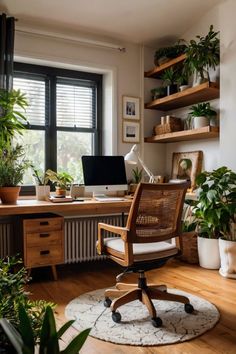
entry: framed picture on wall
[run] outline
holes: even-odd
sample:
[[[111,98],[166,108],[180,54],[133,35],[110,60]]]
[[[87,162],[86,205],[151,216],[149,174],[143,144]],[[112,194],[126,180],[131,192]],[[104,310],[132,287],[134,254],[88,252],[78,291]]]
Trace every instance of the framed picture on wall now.
[[[124,119],[123,124],[123,142],[126,143],[138,143],[140,140],[140,126],[139,122],[125,121]]]
[[[135,97],[123,96],[122,101],[122,106],[123,118],[126,119],[135,120],[139,120],[140,118],[140,99],[137,97]]]

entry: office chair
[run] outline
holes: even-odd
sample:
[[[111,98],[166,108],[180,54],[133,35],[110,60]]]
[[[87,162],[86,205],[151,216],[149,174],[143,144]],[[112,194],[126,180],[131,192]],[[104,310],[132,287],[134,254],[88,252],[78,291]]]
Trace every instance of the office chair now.
[[[187,313],[192,313],[194,310],[187,297],[168,293],[166,285],[148,285],[145,276],[145,271],[161,267],[170,259],[180,254],[179,243],[179,238],[181,231],[181,217],[186,190],[189,186],[187,182],[179,184],[158,184],[140,183],[136,191],[129,213],[126,226],[122,227],[115,226],[103,223],[98,223],[98,236],[97,249],[99,254],[105,255],[117,263],[126,268],[123,273],[116,277],[116,289],[106,289],[105,294],[104,306],[111,307],[113,322],[121,322],[121,316],[117,309],[121,306],[125,304],[138,299],[146,306],[151,317],[152,323],[155,327],[159,327],[163,324],[161,318],[157,316],[156,310],[151,299],[174,301],[179,302],[184,304],[184,308]],[[133,284],[121,283],[120,280],[124,273],[135,272],[139,274],[138,285]],[[119,237],[105,238],[103,230],[119,235]],[[111,301],[110,297],[114,297],[116,299]]]

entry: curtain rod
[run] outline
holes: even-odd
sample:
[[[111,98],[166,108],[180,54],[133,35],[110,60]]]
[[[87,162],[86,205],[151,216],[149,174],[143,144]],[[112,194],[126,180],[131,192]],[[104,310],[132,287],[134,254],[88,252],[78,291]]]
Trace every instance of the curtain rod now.
[[[51,32],[44,31],[42,30],[32,29],[21,27],[17,28],[16,31],[20,33],[37,35],[45,37],[60,39],[67,40],[83,44],[88,45],[96,46],[105,48],[118,50],[120,52],[126,52],[126,48],[118,44],[114,44],[114,43],[96,40],[80,37],[67,35]]]

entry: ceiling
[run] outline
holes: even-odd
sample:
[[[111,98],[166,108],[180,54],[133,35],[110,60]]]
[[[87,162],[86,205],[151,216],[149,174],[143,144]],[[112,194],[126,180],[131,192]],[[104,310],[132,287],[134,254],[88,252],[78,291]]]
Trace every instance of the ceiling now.
[[[201,17],[203,13],[208,11],[216,5],[225,0],[19,0],[0,0],[0,10],[5,12],[18,18],[17,26],[36,26],[42,29],[53,29],[61,32],[86,33],[108,37],[123,41],[146,44],[146,45],[163,44],[178,39]]]

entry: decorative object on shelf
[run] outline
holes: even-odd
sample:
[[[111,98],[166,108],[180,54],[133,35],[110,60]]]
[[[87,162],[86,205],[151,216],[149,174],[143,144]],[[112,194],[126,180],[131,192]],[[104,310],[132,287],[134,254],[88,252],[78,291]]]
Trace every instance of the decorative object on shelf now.
[[[187,71],[182,69],[178,71],[178,73],[176,81],[178,85],[179,91],[181,92],[189,88],[190,87],[189,82],[189,75]]]
[[[180,40],[175,44],[171,46],[163,47],[162,47],[157,50],[156,51],[154,57],[154,64],[158,66],[163,64],[167,62],[172,59],[177,57],[184,53],[186,49],[186,44],[183,43],[186,41],[182,40]],[[182,41],[182,45],[181,43]]]
[[[143,170],[145,171],[149,178],[149,183],[155,183],[155,177],[154,175],[145,164],[141,158],[138,151],[138,147],[135,143],[135,145],[133,145],[129,153],[126,154],[124,158],[127,163],[132,165],[132,164],[134,165],[138,163],[142,166]]]
[[[178,69],[175,69],[172,67],[165,70],[162,75],[161,78],[164,82],[164,85],[168,85],[166,86],[167,90],[167,96],[171,95],[177,92],[178,90],[177,80],[179,73],[178,74]]]
[[[72,183],[73,179],[73,177],[66,172],[57,172],[53,171],[50,169],[48,169],[45,174],[46,179],[56,184],[56,195],[59,196],[63,197],[66,196],[66,190],[68,186]]]
[[[140,118],[140,98],[136,97],[123,96],[122,99],[122,106],[123,118],[126,119],[135,120],[139,120]]]
[[[166,134],[172,132],[181,131],[183,126],[181,118],[174,117],[167,115],[169,116],[163,117],[161,124],[155,125],[153,129],[154,136],[155,135]]]
[[[140,124],[139,122],[135,122],[127,121],[123,120],[123,142],[126,143],[138,143],[140,140]]]
[[[202,151],[193,151],[191,152],[183,152],[173,153],[172,160],[172,166],[171,179],[187,179],[191,181],[191,187],[192,191],[194,189],[196,185],[195,180],[197,175],[201,172],[202,166],[202,161],[203,155]]]
[[[167,88],[163,86],[161,86],[156,88],[155,88],[151,90],[152,100],[153,100],[164,97],[167,95]]]
[[[22,183],[24,172],[28,169],[30,165],[29,161],[25,159],[25,153],[23,147],[18,144],[14,147],[9,144],[5,150],[4,148],[0,149],[0,198],[3,204],[16,204],[17,199],[21,188],[20,184]]]
[[[194,85],[198,85],[206,80],[210,82],[209,71],[210,67],[215,70],[220,61],[220,44],[218,36],[219,32],[215,32],[213,29],[213,25],[211,25],[208,34],[205,36],[196,36],[196,40],[190,40],[185,51],[186,55],[186,58],[184,62],[184,66],[185,70],[189,73],[194,73],[199,74],[199,80],[195,80]]]
[[[203,127],[206,126],[210,125],[210,118],[212,117],[216,117],[217,112],[211,108],[210,104],[209,102],[206,102],[202,103],[198,103],[198,104],[191,107],[191,111],[189,113],[190,117],[193,119],[193,123],[192,125],[194,129],[198,129]]]
[[[236,185],[236,173],[224,166],[210,172],[203,172],[197,176],[196,183],[199,188],[199,193],[198,200],[194,209],[198,224],[199,244],[205,241],[214,241],[218,246],[218,253],[210,250],[211,257],[208,256],[208,263],[213,256],[218,257],[218,264],[216,268],[220,269],[219,237],[220,237],[231,242],[235,239],[235,229],[236,197],[235,193]],[[222,248],[221,252],[222,260],[221,274],[227,276],[236,272],[235,268],[236,254],[232,253],[227,257],[227,261],[225,263],[225,253],[224,242],[221,242]],[[201,258],[204,250],[199,248],[199,258]],[[232,249],[228,248],[228,252],[233,251]],[[207,257],[206,253],[203,254]]]

